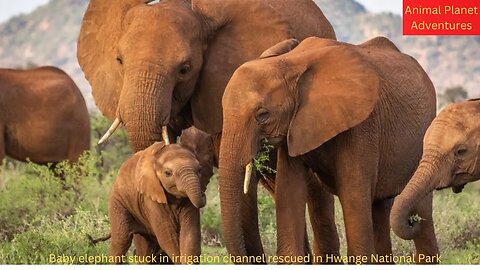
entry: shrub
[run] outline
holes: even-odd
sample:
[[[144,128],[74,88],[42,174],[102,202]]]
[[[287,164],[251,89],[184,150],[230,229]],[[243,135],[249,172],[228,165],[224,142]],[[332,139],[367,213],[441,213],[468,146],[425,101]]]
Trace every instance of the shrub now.
[[[70,263],[79,264],[79,257],[87,255],[92,256],[97,255],[108,254],[108,244],[105,242],[92,246],[86,235],[102,235],[109,230],[109,224],[106,216],[99,213],[91,213],[93,211],[76,208],[75,214],[67,217],[57,216],[53,218],[48,216],[41,216],[37,218],[32,223],[27,225],[28,230],[16,235],[12,241],[8,243],[4,243],[0,245],[0,263],[5,264],[68,264],[68,261],[57,261],[58,256],[68,256],[75,260]]]

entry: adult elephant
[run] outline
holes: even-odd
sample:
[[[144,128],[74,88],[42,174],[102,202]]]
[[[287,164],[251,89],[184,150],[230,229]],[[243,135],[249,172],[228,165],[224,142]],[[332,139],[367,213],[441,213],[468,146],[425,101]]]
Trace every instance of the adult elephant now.
[[[38,164],[57,163],[64,160],[75,162],[84,151],[90,148],[90,127],[88,111],[81,92],[70,77],[62,71],[53,67],[41,67],[28,70],[0,69],[0,164],[6,155],[12,158],[22,161],[29,160]]]
[[[436,100],[434,87],[427,74],[413,58],[400,52],[391,41],[382,37],[375,38],[359,45],[352,45],[331,40],[311,37],[305,40],[292,50],[299,41],[288,40],[278,44],[264,53],[261,59],[246,63],[235,72],[226,88],[223,100],[224,121],[219,166],[219,185],[228,185],[228,193],[223,194],[222,208],[226,213],[225,220],[232,219],[239,214],[239,203],[245,169],[256,155],[261,141],[265,138],[278,147],[276,185],[276,211],[279,255],[304,255],[301,240],[304,236],[305,204],[309,188],[304,179],[310,168],[316,173],[327,188],[339,197],[343,210],[349,255],[366,255],[375,254],[388,255],[392,253],[390,237],[389,216],[392,199],[406,186],[421,157],[423,135],[435,115]],[[433,255],[438,253],[431,215],[431,195],[419,203],[418,209],[426,219],[422,232],[415,240],[418,253]],[[226,239],[242,239],[242,231],[227,231]],[[223,226],[235,226],[224,222]]]
[[[192,124],[215,137],[215,149],[219,149],[222,127],[222,108],[221,101],[226,84],[237,67],[243,63],[259,56],[264,50],[282,40],[294,37],[300,40],[310,36],[315,36],[335,39],[333,28],[315,3],[309,0],[191,0],[165,0],[153,5],[146,5],[144,0],[91,0],[85,14],[78,42],[78,61],[91,85],[97,106],[108,117],[115,120],[112,130],[122,122],[128,133],[128,139],[133,151],[139,151],[162,139],[161,127],[169,124],[178,130]],[[256,198],[256,186],[242,204],[242,221],[246,239],[227,239],[231,233],[226,233],[229,252],[238,255],[263,253],[259,237]],[[246,246],[246,250],[238,250],[230,248],[231,241],[242,241]],[[312,209],[322,211],[323,202],[316,202]],[[228,186],[222,185],[222,196],[227,193]],[[329,232],[328,236],[336,236],[336,232]],[[226,231],[237,228],[225,226]],[[331,205],[332,198],[324,204]],[[226,214],[222,208],[222,215]]]
[[[421,214],[417,213],[415,209],[420,200],[429,194],[435,189],[440,189],[451,187],[455,193],[459,193],[467,183],[478,180],[480,176],[479,152],[480,142],[480,100],[476,99],[450,105],[440,112],[430,126],[425,134],[422,159],[414,175],[400,195],[396,198],[392,208],[391,221],[393,231],[400,237],[404,239],[411,239],[416,236],[423,226],[423,222],[418,223],[419,220],[413,220],[409,217],[416,214],[425,219]]]

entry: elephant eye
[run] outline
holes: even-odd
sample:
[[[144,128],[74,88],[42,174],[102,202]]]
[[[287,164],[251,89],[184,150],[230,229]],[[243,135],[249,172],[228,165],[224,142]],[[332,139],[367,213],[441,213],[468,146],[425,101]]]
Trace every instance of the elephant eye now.
[[[191,70],[191,62],[189,61],[187,61],[183,63],[180,68],[180,74],[185,75]]]
[[[122,65],[123,63],[123,59],[119,56],[117,56],[116,59],[117,62]]]
[[[170,177],[174,174],[173,173],[170,169],[166,169],[164,172],[164,174],[166,177]]]
[[[455,152],[456,157],[457,156],[461,156],[466,154],[467,150],[468,149],[464,146],[461,146],[457,148]]]
[[[267,109],[263,108],[259,108],[261,109],[258,109],[256,114],[255,117],[255,118],[258,123],[265,123],[265,121],[267,121],[270,115],[270,113]]]

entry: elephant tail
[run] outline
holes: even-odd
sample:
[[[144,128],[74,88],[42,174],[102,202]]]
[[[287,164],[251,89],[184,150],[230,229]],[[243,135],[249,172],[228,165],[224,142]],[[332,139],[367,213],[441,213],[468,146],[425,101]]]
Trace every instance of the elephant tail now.
[[[108,235],[95,239],[90,235],[88,234],[86,235],[91,245],[94,246],[99,242],[103,242],[106,241],[111,238],[111,234],[109,233]]]

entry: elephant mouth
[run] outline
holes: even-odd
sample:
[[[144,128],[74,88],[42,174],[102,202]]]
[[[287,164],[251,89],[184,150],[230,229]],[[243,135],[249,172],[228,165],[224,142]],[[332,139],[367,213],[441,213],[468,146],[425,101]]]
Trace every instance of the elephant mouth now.
[[[452,191],[456,194],[461,193],[466,184],[465,184],[458,186],[454,186],[452,187]]]
[[[452,188],[452,191],[456,194],[461,193],[466,184],[461,184],[463,185],[447,186],[436,188],[437,191],[443,190],[448,188]]]
[[[206,195],[204,191],[201,191],[200,197],[201,195],[201,201],[199,202],[192,203],[195,207],[199,209],[204,207],[206,204]]]
[[[277,147],[281,145],[285,140],[285,136],[283,135],[279,135],[277,136],[276,136],[265,138],[267,141],[267,143],[275,147]]]
[[[440,191],[448,188],[451,186],[445,186],[441,187],[438,187],[434,190]]]
[[[451,187],[453,192],[456,194],[460,193],[464,190],[463,189],[465,186],[473,176],[471,174],[464,172],[463,172],[455,174],[454,180],[455,179],[454,184],[448,184],[448,185],[436,188],[436,190],[442,190]]]
[[[455,178],[456,180],[455,184],[453,185],[452,186],[452,191],[456,194],[461,193],[463,190],[466,184],[477,178],[474,174],[465,172],[461,172],[463,173],[458,173]]]

